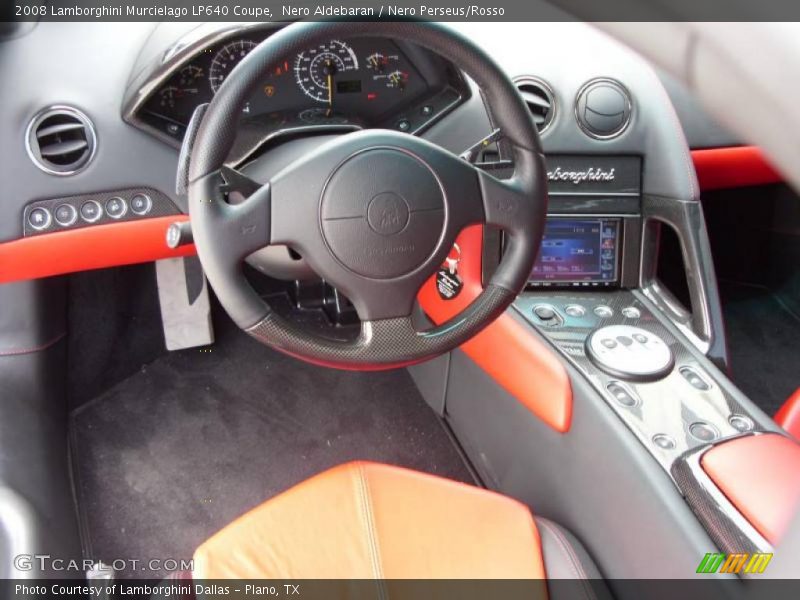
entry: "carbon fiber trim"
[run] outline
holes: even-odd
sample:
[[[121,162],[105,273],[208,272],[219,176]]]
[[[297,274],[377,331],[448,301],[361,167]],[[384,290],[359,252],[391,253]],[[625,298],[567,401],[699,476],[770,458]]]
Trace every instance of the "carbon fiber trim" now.
[[[471,338],[501,314],[513,299],[514,293],[501,287],[490,285],[482,293],[467,309],[441,326],[422,332],[415,330],[410,317],[363,322],[360,336],[352,342],[342,342],[311,335],[302,331],[272,311],[260,322],[246,331],[256,339],[285,353],[326,366],[346,369],[369,370],[390,369],[423,361],[453,349]]]
[[[712,539],[721,551],[730,553],[755,552],[772,552],[772,547],[750,524],[706,475],[699,462],[702,455],[711,447],[710,445],[686,453],[682,458],[674,463],[670,472],[689,505],[708,532]]]
[[[176,179],[176,195],[181,196],[188,195],[190,161],[198,131],[209,105],[210,104],[206,103],[198,106],[193,113],[189,123],[180,149]]]

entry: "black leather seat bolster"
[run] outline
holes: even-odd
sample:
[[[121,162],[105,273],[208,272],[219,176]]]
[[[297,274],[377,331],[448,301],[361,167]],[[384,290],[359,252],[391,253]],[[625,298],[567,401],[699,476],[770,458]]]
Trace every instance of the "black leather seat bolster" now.
[[[606,600],[612,597],[596,565],[578,539],[566,529],[547,519],[536,517],[535,521],[539,532],[548,586],[549,597],[553,600],[567,599],[572,600]]]

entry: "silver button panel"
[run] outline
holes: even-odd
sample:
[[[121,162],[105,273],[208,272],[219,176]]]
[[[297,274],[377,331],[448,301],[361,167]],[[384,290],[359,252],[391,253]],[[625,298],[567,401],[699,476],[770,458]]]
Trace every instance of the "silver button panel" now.
[[[695,356],[695,349],[671,332],[637,294],[628,291],[572,292],[552,290],[531,292],[520,295],[514,305],[587,379],[642,443],[667,470],[687,451],[717,441],[756,432],[760,429],[735,398],[735,392],[716,380],[708,364],[700,362]],[[542,323],[531,311],[537,304],[551,307],[563,321],[555,324]],[[582,306],[586,312],[580,317],[571,315],[567,306]]]
[[[612,375],[634,379],[650,379],[664,376],[671,370],[673,363],[673,355],[668,345],[659,337],[642,329],[626,325],[612,325],[598,329],[590,335],[586,343],[587,353],[599,368]]]
[[[153,188],[131,188],[115,191],[108,191],[34,201],[25,207],[23,225],[23,236],[42,235],[59,231],[138,220],[146,218],[179,215],[180,211],[170,198]]]

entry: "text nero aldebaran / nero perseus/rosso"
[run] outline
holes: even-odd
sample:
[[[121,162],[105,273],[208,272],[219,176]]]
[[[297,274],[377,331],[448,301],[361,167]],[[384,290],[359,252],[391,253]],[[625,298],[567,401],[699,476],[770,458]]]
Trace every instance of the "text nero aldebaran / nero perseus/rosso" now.
[[[382,5],[372,6],[351,6],[344,4],[319,4],[313,7],[284,4],[279,9],[268,6],[250,6],[200,3],[189,6],[173,6],[169,5],[143,6],[128,4],[88,6],[35,4],[15,4],[15,17],[89,18],[93,19],[114,18],[161,18],[178,19],[194,17],[246,17],[251,19],[268,20],[274,17],[303,18],[352,17],[419,17],[431,19],[443,18],[502,17],[505,13],[504,7],[476,5],[443,7],[421,4],[417,6]]]

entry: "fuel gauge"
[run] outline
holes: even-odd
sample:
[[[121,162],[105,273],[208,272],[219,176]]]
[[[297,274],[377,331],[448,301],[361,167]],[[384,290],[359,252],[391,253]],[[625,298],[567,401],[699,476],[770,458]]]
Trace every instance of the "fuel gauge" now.
[[[395,70],[388,75],[386,82],[386,86],[389,88],[396,89],[400,91],[404,91],[407,85],[409,77],[408,72],[400,70]]]

